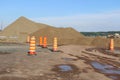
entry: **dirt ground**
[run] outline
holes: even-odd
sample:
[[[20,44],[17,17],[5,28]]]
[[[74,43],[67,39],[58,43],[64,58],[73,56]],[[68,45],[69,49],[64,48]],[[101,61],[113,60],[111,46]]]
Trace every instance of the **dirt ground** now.
[[[29,47],[29,45],[27,44],[11,44],[7,43],[1,44],[0,42],[0,80],[120,80],[120,75],[118,71],[118,74],[116,73],[109,74],[102,72],[94,67],[91,63],[96,61],[97,62],[104,64],[108,64],[113,66],[119,70],[120,68],[120,57],[118,56],[110,55],[102,53],[98,50],[91,46],[70,45],[66,45],[60,46],[59,45],[58,52],[53,52],[51,51],[52,47],[50,46],[47,47],[49,48],[42,48],[39,46],[37,46],[36,51],[37,55],[28,55]],[[60,66],[67,66],[67,69],[63,70],[62,69]]]

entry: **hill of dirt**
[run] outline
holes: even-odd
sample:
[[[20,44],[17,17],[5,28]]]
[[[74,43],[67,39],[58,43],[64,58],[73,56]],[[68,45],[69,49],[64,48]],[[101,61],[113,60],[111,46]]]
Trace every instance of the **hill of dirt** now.
[[[26,39],[28,35],[32,35],[36,36],[37,42],[38,44],[39,40],[39,37],[42,36],[44,37],[45,35],[48,39],[48,44],[54,43],[52,42],[54,37],[57,37],[60,45],[63,44],[77,44],[81,42],[79,41],[81,40],[83,44],[85,41],[81,39],[85,37],[84,36],[72,28],[58,28],[51,26],[45,24],[39,23],[34,22],[22,16],[22,17],[19,18],[14,22],[5,28],[0,34],[0,41],[9,42],[26,42]],[[78,39],[80,38],[80,40]]]
[[[107,48],[109,43],[109,39],[100,37],[96,37],[92,40],[91,45],[98,47],[102,47]]]
[[[98,47],[106,48],[106,50],[109,46],[110,40],[110,38],[97,37],[93,38],[93,39],[90,44],[90,45]],[[114,38],[114,46],[116,47],[120,47],[120,38]]]
[[[47,28],[40,29],[37,31],[31,34],[31,36],[35,36],[36,38],[37,44],[39,41],[39,37],[42,36],[42,37],[46,36],[48,40],[48,44],[52,44],[53,42],[53,38],[56,37],[58,38],[58,43],[59,45],[66,44],[74,44],[80,41],[77,40],[80,38],[84,38],[84,36],[72,28],[61,28],[49,27],[45,27]]]
[[[116,38],[115,41],[115,45],[116,47],[120,47],[120,38]]]
[[[45,24],[39,23],[34,22],[22,16],[22,17],[19,18],[14,22],[5,28],[0,34],[2,36],[3,36],[7,37],[7,41],[13,41],[11,40],[19,42],[24,42],[26,39],[27,35],[28,35],[38,30],[39,29],[41,29],[47,27],[52,27],[50,26]]]
[[[46,36],[48,40],[48,44],[52,44],[53,42],[53,38],[56,37],[58,38],[58,43],[59,45],[66,44],[71,44],[86,45],[90,45],[100,47],[106,47],[104,48],[108,47],[109,41],[109,39],[100,37],[90,38],[92,37],[87,37],[83,36],[83,35],[72,28],[68,27],[69,28],[58,28],[51,26],[45,24],[39,23],[34,22],[22,16],[22,17],[19,18],[14,22],[8,26],[2,31],[0,31],[0,41],[7,42],[26,42],[26,39],[28,35],[35,36],[36,36],[36,40],[38,44],[39,40],[39,37],[42,36],[42,37]],[[118,38],[119,39],[115,39],[115,45],[116,47],[120,47],[120,39]]]
[[[85,37],[81,38],[78,38],[78,39],[75,44],[84,45],[91,46],[91,44],[94,39],[95,38],[89,37]]]

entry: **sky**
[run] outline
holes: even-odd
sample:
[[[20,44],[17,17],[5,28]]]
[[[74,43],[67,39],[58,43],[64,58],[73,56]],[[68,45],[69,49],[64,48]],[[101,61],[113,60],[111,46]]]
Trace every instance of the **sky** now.
[[[0,26],[3,28],[8,27],[6,26],[10,24],[20,17],[23,16],[27,18],[36,22],[42,23],[50,25],[57,27],[72,27],[78,31],[84,32],[95,31],[93,32],[102,31],[120,31],[120,0],[0,0]]]

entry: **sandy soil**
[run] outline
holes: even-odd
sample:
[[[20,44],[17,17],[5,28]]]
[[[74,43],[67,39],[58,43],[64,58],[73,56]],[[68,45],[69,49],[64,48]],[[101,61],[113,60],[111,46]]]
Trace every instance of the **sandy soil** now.
[[[106,74],[102,73],[94,68],[93,67],[90,63],[93,61],[101,62],[102,63],[106,63],[117,67],[118,68],[120,67],[119,60],[120,62],[120,57],[104,54],[96,50],[89,51],[85,49],[92,48],[94,47],[88,46],[71,45],[59,46],[59,51],[57,52],[52,52],[51,50],[51,46],[50,46],[47,48],[42,48],[38,46],[37,47],[36,51],[37,55],[32,55],[30,56],[26,54],[28,54],[29,46],[28,44],[0,44],[0,80],[120,80],[120,77],[118,77],[114,79],[110,78],[110,76]],[[72,70],[66,71],[62,71],[59,66],[61,66],[62,65],[66,65],[71,66]],[[120,76],[119,74],[118,76]]]

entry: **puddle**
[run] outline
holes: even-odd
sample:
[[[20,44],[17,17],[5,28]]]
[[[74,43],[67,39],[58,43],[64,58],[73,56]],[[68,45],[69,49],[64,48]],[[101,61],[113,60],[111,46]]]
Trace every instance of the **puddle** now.
[[[120,79],[119,75],[120,77],[120,68],[117,68],[111,65],[99,63],[99,62],[94,61],[94,62],[91,63],[91,64],[94,68],[100,72],[105,74],[110,76],[107,76],[113,79],[113,80],[117,80],[119,78]]]
[[[58,66],[60,69],[60,71],[71,71],[72,69],[72,67],[68,65],[64,65],[66,64]]]
[[[108,76],[114,80],[119,79],[115,76]]]
[[[79,74],[80,72],[79,67],[78,69],[75,65],[71,64],[57,64],[59,65],[55,65],[51,70],[53,71],[58,75],[63,78],[69,79],[70,77],[70,80],[74,80],[72,79],[71,79],[75,74]]]
[[[120,54],[120,50],[114,50],[113,52],[117,54]]]
[[[76,61],[78,59],[70,58],[62,58],[63,60],[68,61]]]
[[[60,65],[55,65],[55,66],[52,70],[56,72],[61,72],[63,73],[66,72],[64,73],[71,72],[75,73],[79,71],[79,70],[75,65],[71,64],[58,64]]]
[[[115,54],[120,54],[120,50],[115,49],[114,51],[108,50],[104,50],[107,52],[111,52]]]
[[[63,51],[59,50],[55,51],[54,52],[52,48],[47,49],[49,50],[53,53],[63,53]]]

